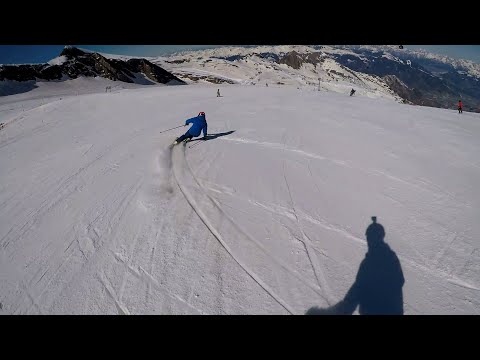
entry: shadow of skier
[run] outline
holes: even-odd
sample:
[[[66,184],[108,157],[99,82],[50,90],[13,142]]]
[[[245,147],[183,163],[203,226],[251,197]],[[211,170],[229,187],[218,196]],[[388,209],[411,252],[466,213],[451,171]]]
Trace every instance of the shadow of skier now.
[[[376,222],[376,217],[372,217],[372,222],[366,230],[366,234],[368,249],[364,259],[360,265],[355,282],[349,290],[343,300],[329,308],[323,309],[316,307],[310,308],[305,315],[351,315],[359,305],[359,313],[362,315],[403,315],[404,311],[403,306],[403,297],[402,288],[404,284],[404,278],[401,266],[398,258],[393,250],[384,242],[385,232],[384,227],[380,224]]]
[[[201,138],[197,140],[202,140],[206,141],[216,139],[216,138],[224,136],[229,135],[235,132],[235,130],[231,131],[225,132],[223,133],[219,133],[209,134],[204,138],[203,139]]]

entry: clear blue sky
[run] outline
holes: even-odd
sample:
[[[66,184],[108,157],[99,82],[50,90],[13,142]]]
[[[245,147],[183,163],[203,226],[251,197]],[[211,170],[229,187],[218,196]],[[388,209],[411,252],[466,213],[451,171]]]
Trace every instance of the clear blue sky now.
[[[0,45],[0,64],[39,63],[43,63],[48,61],[57,56],[62,50],[65,45]],[[138,56],[154,56],[163,55],[178,51],[190,49],[202,49],[216,47],[215,45],[75,45],[82,48],[105,53]],[[422,48],[430,52],[446,55],[456,58],[470,59],[480,64],[480,45],[405,45],[405,49],[418,49]]]

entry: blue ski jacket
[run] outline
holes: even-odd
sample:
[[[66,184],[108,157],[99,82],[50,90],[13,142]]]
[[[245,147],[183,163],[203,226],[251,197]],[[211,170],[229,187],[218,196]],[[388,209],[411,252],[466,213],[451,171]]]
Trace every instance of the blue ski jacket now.
[[[205,115],[200,115],[186,120],[185,125],[193,124],[189,130],[186,132],[194,137],[198,137],[203,129],[203,135],[207,137],[207,124],[206,120]]]

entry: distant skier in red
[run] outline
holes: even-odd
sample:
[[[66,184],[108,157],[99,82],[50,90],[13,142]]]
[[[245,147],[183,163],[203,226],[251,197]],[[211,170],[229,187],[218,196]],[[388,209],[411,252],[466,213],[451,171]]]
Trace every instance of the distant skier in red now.
[[[461,100],[459,100],[458,105],[458,112],[461,113],[463,112],[463,104]]]

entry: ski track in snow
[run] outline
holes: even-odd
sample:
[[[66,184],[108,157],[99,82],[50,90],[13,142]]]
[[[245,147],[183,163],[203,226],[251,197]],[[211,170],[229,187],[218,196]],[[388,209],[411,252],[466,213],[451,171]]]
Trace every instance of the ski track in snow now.
[[[192,178],[197,184],[199,189],[204,193],[220,212],[224,218],[228,219],[231,224],[235,229],[235,231],[241,235],[243,239],[246,239],[254,244],[272,260],[286,270],[298,280],[313,290],[324,299],[328,302],[329,292],[326,296],[322,290],[322,285],[318,288],[314,285],[308,282],[306,282],[300,274],[279,258],[269,252],[264,246],[249,235],[236,223],[234,219],[227,214],[222,208],[218,200],[208,194],[205,188],[194,174],[186,158],[185,163]],[[300,239],[291,234],[298,241],[303,243],[308,253],[307,247],[311,248],[311,242],[305,234],[304,239]],[[249,200],[249,202],[253,203],[259,206],[264,207],[268,210],[272,210],[256,201]],[[315,267],[310,259],[311,250],[308,254],[314,272],[318,272],[318,265]],[[297,215],[295,214],[291,215],[291,213],[287,210],[282,214],[288,217]],[[324,280],[324,289],[329,289]],[[282,223],[279,223],[284,227],[286,226]],[[286,228],[290,231],[290,229]]]
[[[311,245],[311,241],[305,233],[301,225],[301,222],[297,214],[295,207],[295,205],[290,188],[286,175],[285,168],[286,161],[284,157],[282,164],[284,165],[282,171],[284,180],[288,191],[289,197],[297,225],[302,235],[303,240],[302,241],[305,247],[306,251],[317,281],[319,285],[324,291],[326,295],[327,299],[327,304],[330,306],[334,304],[335,300],[333,296],[330,288],[324,274],[324,270],[322,270],[321,265]],[[283,154],[286,149],[286,131],[283,137]]]
[[[359,238],[348,231],[336,225],[331,224],[323,220],[314,218],[308,214],[298,211],[297,214],[291,212],[287,209],[278,210],[271,204],[266,204],[247,199],[249,203],[272,213],[286,218],[295,222],[303,220],[320,227],[326,230],[334,232],[338,234],[343,238],[350,240],[361,248],[366,249],[367,245],[366,240]],[[437,277],[441,280],[450,282],[479,292],[480,288],[439,268],[435,266],[439,263],[441,256],[447,251],[451,244],[455,239],[454,235],[447,245],[440,251],[432,262],[433,267],[427,266],[402,255],[397,255],[403,264],[404,263],[413,269],[422,271],[431,276]],[[304,240],[297,239],[317,252],[323,256],[327,255],[320,249],[312,244],[311,240],[302,232],[305,236]],[[234,194],[227,192],[222,192],[216,189],[209,188],[210,191],[225,194],[231,196],[235,196]],[[239,199],[245,199],[240,196],[236,196]],[[317,270],[319,274],[321,270]],[[235,211],[241,211],[237,209]]]
[[[440,188],[436,185],[431,183],[426,183],[420,180],[419,184],[408,181],[387,173],[387,172],[375,169],[370,170],[357,167],[347,161],[334,159],[311,153],[298,149],[284,146],[284,144],[277,143],[263,142],[250,139],[230,137],[231,138],[220,138],[221,140],[247,144],[252,144],[268,148],[274,150],[283,150],[308,158],[327,161],[337,165],[357,170],[366,173],[379,175],[404,184],[435,194],[438,194],[430,188],[423,185],[427,185],[433,187],[437,187],[437,190],[443,192],[451,198],[455,198],[454,195]]]
[[[176,181],[182,192],[190,205],[199,217],[215,237],[232,257],[245,271],[249,276],[281,305],[289,314],[294,314],[294,310],[267,285],[263,282],[259,276],[254,272],[241,260],[234,254],[218,232],[200,208],[189,192],[179,179],[178,168],[180,166],[187,166],[183,164],[177,165],[179,161],[172,161],[174,164],[174,168],[173,166]],[[182,154],[183,160],[185,157],[185,145],[182,146]]]

